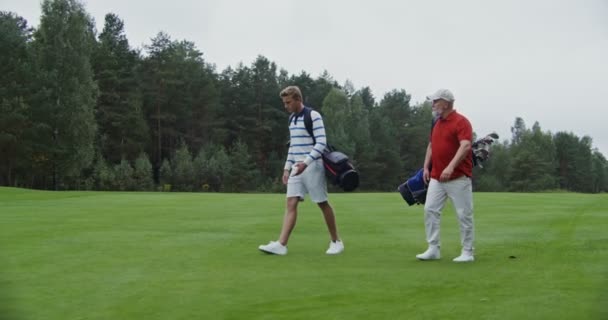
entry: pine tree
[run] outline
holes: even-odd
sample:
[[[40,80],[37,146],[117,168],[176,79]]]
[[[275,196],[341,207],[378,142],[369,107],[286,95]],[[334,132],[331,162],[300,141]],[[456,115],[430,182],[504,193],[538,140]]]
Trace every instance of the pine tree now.
[[[42,4],[42,15],[40,24],[34,35],[33,47],[37,64],[37,91],[40,93],[32,104],[32,113],[37,132],[36,158],[39,159],[41,171],[37,173],[43,176],[52,176],[53,187],[76,185],[83,169],[87,168],[93,160],[96,125],[94,117],[94,107],[98,92],[93,76],[90,59],[95,42],[93,22],[81,3],[75,0],[45,0]]]
[[[0,12],[0,156],[0,185],[19,185],[24,183],[31,171],[31,142],[28,138],[32,127],[30,116],[31,111],[28,102],[31,92],[30,82],[33,76],[31,69],[31,59],[28,48],[28,43],[31,39],[32,28],[28,27],[26,20],[12,13]]]
[[[144,191],[151,191],[154,187],[152,166],[146,153],[141,153],[135,161],[133,176],[134,176],[134,184],[135,190]]]
[[[100,94],[96,104],[96,117],[99,128],[98,137],[98,142],[105,158],[112,163],[118,163],[122,158],[132,161],[142,152],[148,143],[148,127],[143,117],[142,106],[142,96],[137,76],[137,69],[140,62],[138,53],[130,49],[128,41],[124,33],[124,26],[123,21],[113,14],[106,14],[104,28],[99,37],[99,43],[94,54],[94,64],[95,78],[99,86]]]
[[[180,148],[176,151],[171,163],[173,175],[173,184],[172,188],[177,191],[192,191],[194,186],[195,178],[195,173],[192,160],[192,156],[186,144],[182,142]]]

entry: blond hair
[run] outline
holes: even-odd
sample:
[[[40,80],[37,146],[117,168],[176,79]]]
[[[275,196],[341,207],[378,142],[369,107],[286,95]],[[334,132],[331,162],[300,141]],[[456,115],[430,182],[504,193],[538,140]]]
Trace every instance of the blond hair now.
[[[280,92],[280,98],[286,97],[290,97],[297,101],[302,101],[302,94],[298,86],[289,86],[285,88]]]

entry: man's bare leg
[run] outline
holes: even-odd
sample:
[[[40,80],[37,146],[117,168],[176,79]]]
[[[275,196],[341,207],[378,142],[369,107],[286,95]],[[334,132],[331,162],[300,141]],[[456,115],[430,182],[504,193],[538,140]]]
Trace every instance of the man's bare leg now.
[[[281,233],[279,238],[279,242],[283,245],[286,246],[288,242],[290,235],[294,228],[296,223],[297,217],[297,208],[299,201],[299,197],[289,197],[286,201],[286,210],[282,227]]]
[[[335,242],[335,241],[340,240],[337,229],[335,216],[334,213],[333,209],[327,200],[324,202],[318,203],[318,205],[322,211],[327,225],[328,230],[330,234],[331,240]]]

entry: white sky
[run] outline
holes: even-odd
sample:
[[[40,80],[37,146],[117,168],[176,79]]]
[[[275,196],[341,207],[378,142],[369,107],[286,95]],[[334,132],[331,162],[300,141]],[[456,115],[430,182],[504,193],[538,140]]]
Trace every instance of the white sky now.
[[[605,127],[608,102],[608,0],[376,0],[372,1],[342,0],[171,0],[89,0],[84,2],[87,10],[96,20],[98,31],[102,31],[105,13],[116,13],[125,23],[126,33],[132,47],[141,47],[162,30],[176,40],[188,40],[194,42],[207,61],[216,65],[219,71],[242,62],[249,66],[258,55],[263,55],[293,75],[305,71],[316,78],[326,69],[340,84],[350,79],[357,89],[370,86],[378,102],[385,93],[393,89],[405,89],[412,97],[413,102],[420,102],[429,94],[442,87],[452,90],[456,98],[456,108],[470,119],[479,136],[495,130],[504,139],[511,139],[510,128],[519,115],[530,129],[536,120],[544,131],[569,131],[581,137],[587,135],[593,138],[593,144],[608,158],[608,131]],[[0,0],[0,10],[15,12],[27,19],[30,25],[38,26],[41,9],[39,0]]]

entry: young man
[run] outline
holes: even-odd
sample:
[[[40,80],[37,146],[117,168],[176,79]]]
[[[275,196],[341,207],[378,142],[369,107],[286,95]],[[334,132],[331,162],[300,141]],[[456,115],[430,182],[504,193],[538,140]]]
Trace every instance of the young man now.
[[[299,201],[304,199],[305,194],[309,194],[312,201],[317,203],[323,214],[328,228],[331,240],[326,253],[331,255],[340,253],[344,250],[344,246],[338,235],[334,213],[328,201],[325,174],[321,155],[327,144],[324,125],[321,115],[312,109],[310,115],[312,119],[314,140],[307,131],[304,121],[304,107],[301,91],[297,86],[289,86],[281,91],[280,96],[287,111],[293,115],[289,124],[290,138],[290,144],[282,178],[283,183],[287,185],[286,210],[280,235],[278,241],[272,241],[268,244],[258,246],[261,251],[271,254],[283,255],[287,254],[287,245],[289,237],[295,225],[297,217],[297,208]]]
[[[471,151],[472,133],[472,127],[468,119],[454,110],[454,96],[448,89],[441,89],[427,98],[432,101],[433,116],[437,118],[431,134],[431,138],[427,148],[424,164],[423,177],[428,186],[425,208],[425,229],[428,248],[424,253],[415,256],[420,260],[434,260],[440,258],[440,224],[441,212],[449,196],[455,209],[460,226],[461,243],[462,247],[461,255],[452,260],[456,262],[474,262],[473,242],[474,238],[473,207],[471,178],[472,174],[472,155]]]

